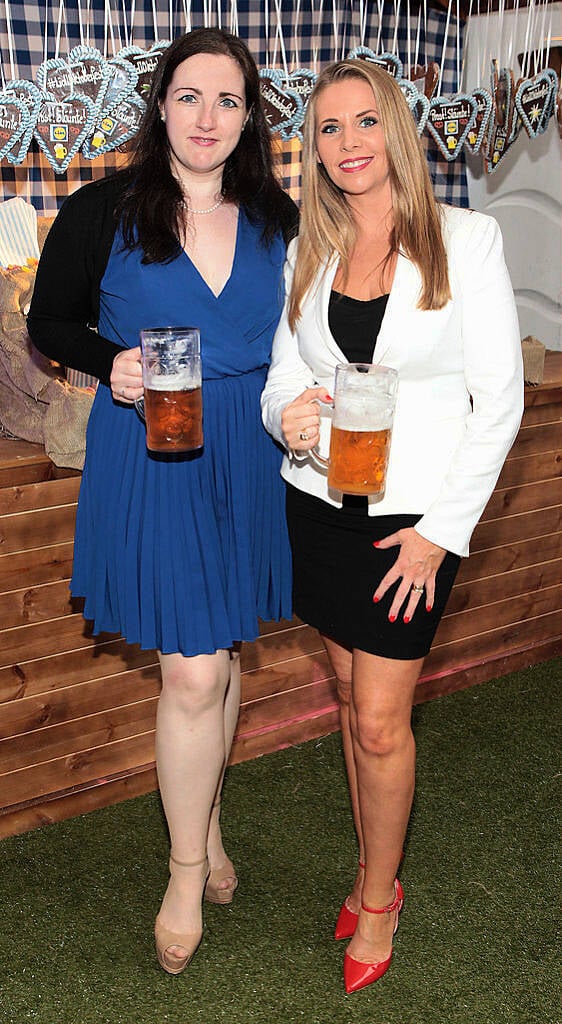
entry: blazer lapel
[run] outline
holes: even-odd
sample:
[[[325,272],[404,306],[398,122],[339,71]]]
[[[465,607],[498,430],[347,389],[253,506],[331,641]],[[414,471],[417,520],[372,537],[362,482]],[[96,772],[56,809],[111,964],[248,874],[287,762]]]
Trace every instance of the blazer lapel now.
[[[347,361],[343,353],[337,344],[330,331],[328,314],[331,291],[339,260],[335,256],[327,267],[323,275],[319,291],[318,300],[315,304],[318,331],[330,356],[334,359],[334,365]]]
[[[399,251],[394,279],[376,344],[374,354],[374,362],[378,364],[384,364],[384,360],[398,346],[402,348],[409,339],[404,337],[406,326],[406,314],[410,314],[415,308],[419,293],[420,283],[420,276],[418,270],[413,264],[403,253]]]

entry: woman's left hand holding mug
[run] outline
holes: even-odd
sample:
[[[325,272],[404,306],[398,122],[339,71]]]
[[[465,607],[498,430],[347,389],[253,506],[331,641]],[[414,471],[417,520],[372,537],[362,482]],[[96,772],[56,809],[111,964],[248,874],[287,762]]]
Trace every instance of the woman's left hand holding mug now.
[[[281,419],[282,430],[288,446],[291,450],[308,451],[318,443],[320,434],[320,417],[318,402],[330,403],[333,401],[324,387],[307,388],[295,399],[284,408]]]
[[[142,380],[141,351],[140,346],[124,350],[115,356],[110,377],[110,386],[113,399],[121,403],[131,404],[136,400],[142,398],[144,390]]]

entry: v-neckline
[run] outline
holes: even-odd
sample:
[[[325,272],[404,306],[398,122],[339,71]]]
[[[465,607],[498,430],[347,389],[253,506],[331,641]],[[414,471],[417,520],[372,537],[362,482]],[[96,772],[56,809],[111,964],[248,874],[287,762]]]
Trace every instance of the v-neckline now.
[[[206,279],[185,249],[182,249],[184,255],[207,290],[217,302],[221,298],[228,287],[234,275],[236,264],[241,230],[242,212],[240,208],[238,212],[235,243],[232,261],[229,274],[223,286],[219,292],[215,293]]]

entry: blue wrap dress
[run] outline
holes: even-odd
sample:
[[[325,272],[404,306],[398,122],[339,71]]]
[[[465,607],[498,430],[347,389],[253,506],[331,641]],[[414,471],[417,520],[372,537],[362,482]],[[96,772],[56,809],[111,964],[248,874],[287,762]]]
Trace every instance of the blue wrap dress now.
[[[236,641],[253,640],[258,634],[258,618],[268,620],[291,616],[291,569],[280,468],[281,452],[262,426],[259,402],[267,371],[273,338],[284,300],[282,274],[286,247],[279,236],[268,249],[261,241],[261,230],[240,210],[232,275],[216,297],[185,252],[168,264],[142,264],[140,252],[124,252],[118,230],[101,285],[99,332],[123,346],[136,347],[142,327],[197,326],[201,333],[204,448],[198,453],[166,455],[147,452],[145,426],[133,406],[115,402],[107,385],[99,384],[88,426],[86,455],[77,516],[72,594],[85,597],[84,617],[93,620],[94,633],[117,632],[140,647],[189,656],[231,647]]]

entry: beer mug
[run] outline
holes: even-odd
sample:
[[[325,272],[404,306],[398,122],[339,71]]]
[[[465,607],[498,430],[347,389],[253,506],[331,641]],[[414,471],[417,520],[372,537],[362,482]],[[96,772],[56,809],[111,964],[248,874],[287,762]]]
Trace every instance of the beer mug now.
[[[143,329],[140,333],[141,355],[144,396],[135,402],[136,408],[146,422],[146,441],[148,450],[155,452],[187,452],[199,449],[203,444],[202,411],[202,380],[199,329],[191,327],[167,327],[169,328]]]
[[[347,494],[370,496],[371,500],[380,501],[384,496],[398,381],[398,371],[385,366],[361,363],[341,363],[336,367],[334,399],[328,460],[321,456],[316,447],[309,453],[319,465],[328,469],[328,487]]]

